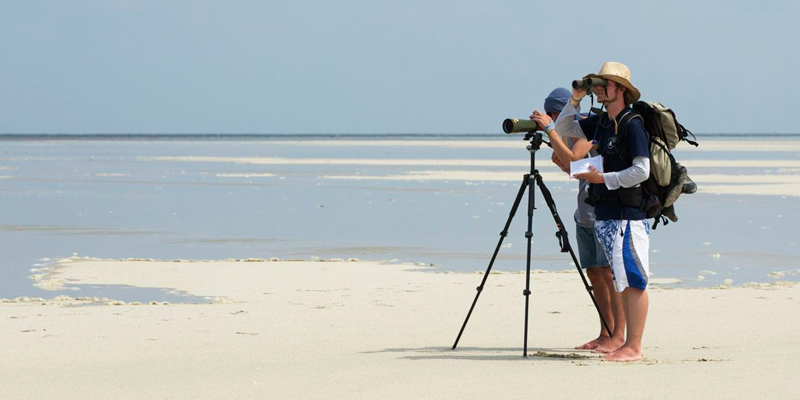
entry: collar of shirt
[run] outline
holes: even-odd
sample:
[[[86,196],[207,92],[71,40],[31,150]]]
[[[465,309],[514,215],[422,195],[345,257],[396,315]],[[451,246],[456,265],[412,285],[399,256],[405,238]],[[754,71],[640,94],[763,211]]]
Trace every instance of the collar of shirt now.
[[[622,118],[630,112],[633,110],[629,107],[625,107],[615,118],[618,124],[619,123],[621,122]],[[602,114],[602,116],[606,121],[610,122],[610,119],[607,111]]]

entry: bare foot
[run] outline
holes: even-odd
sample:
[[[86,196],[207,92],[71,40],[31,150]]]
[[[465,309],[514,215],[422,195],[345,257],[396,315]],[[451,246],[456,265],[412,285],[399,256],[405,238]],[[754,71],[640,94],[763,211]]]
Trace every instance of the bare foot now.
[[[624,346],[611,353],[607,354],[604,358],[605,360],[619,362],[626,362],[637,361],[642,360],[643,354],[641,348],[635,349],[631,346]]]
[[[598,353],[606,354],[613,353],[624,345],[624,338],[611,338],[591,351]]]
[[[610,340],[610,336],[601,335],[595,339],[580,346],[576,346],[575,349],[588,350],[592,350],[602,345]]]

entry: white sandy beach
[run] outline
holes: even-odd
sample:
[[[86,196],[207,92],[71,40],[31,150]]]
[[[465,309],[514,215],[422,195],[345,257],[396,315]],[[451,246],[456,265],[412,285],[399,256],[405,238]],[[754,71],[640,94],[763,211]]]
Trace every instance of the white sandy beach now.
[[[413,166],[458,167],[498,167],[529,168],[530,162],[526,160],[492,160],[470,159],[364,159],[342,158],[292,158],[270,157],[230,157],[208,156],[159,156],[157,157],[139,157],[139,161],[159,161],[219,163],[228,163],[244,165],[340,165],[359,166]],[[681,164],[688,167],[752,168],[800,168],[800,161],[790,160],[723,160],[681,159]],[[557,168],[548,161],[538,164],[536,168]]]
[[[42,279],[62,280],[65,284],[116,284],[174,289],[215,299],[213,304],[117,305],[68,299],[1,303],[0,398],[6,399],[299,398],[587,398],[788,399],[797,397],[796,372],[800,365],[800,315],[797,311],[800,286],[780,283],[716,289],[670,289],[668,279],[650,289],[651,306],[645,338],[645,361],[629,364],[602,362],[593,354],[570,349],[596,335],[596,315],[577,273],[533,273],[528,358],[521,358],[524,273],[492,274],[456,351],[450,349],[483,275],[431,272],[427,267],[366,262],[208,261],[203,262],[119,261],[72,258],[63,260]]]
[[[141,157],[139,161],[150,162],[223,163],[260,166],[298,165],[321,166],[393,166],[423,168],[418,170],[407,170],[400,174],[373,175],[369,174],[320,174],[323,179],[342,180],[415,181],[518,182],[530,166],[529,161],[517,160],[441,159],[384,159],[237,157],[185,156],[160,156],[156,157]],[[716,194],[792,196],[800,198],[800,160],[715,160],[686,158],[679,161],[690,170],[690,177],[699,184],[698,192]],[[572,181],[548,161],[537,165],[545,182],[562,183]],[[220,177],[277,177],[275,173],[254,171],[249,173],[231,174],[216,174]],[[697,173],[699,168],[718,168],[728,173]],[[768,174],[755,172],[751,169],[777,169],[776,173]],[[759,144],[757,148],[771,149],[772,144]],[[468,169],[429,169],[447,167],[472,168]],[[435,145],[426,141],[416,145]],[[793,141],[785,145],[791,148]]]
[[[411,181],[518,182],[531,165],[523,156],[518,159],[449,159],[417,158],[302,158],[260,157],[185,156],[158,156],[154,157],[139,157],[140,162],[212,163],[250,165],[256,168],[267,168],[281,166],[317,166],[406,167],[402,174],[373,174],[369,173],[347,174],[320,173],[322,179],[339,180]],[[700,149],[682,143],[676,150],[679,162],[688,168],[692,179],[699,184],[698,192],[722,195],[763,195],[800,197],[800,161],[788,159],[700,159],[693,153],[697,150],[719,152],[747,152],[800,151],[800,142],[795,140],[702,140]],[[385,147],[430,147],[484,149],[525,149],[525,142],[520,140],[325,140],[312,142],[304,141],[284,141],[264,142],[259,145],[323,146],[330,147],[340,146]],[[549,149],[545,149],[538,166],[546,183],[565,183],[570,179],[549,162]],[[245,177],[278,177],[273,171],[255,170],[239,175]],[[705,172],[703,168],[716,168],[713,173]],[[233,177],[223,174],[219,177]]]
[[[498,140],[475,140],[465,139],[455,136],[451,139],[443,140],[322,140],[308,141],[290,140],[269,142],[269,144],[297,145],[302,146],[367,146],[400,147],[432,146],[454,148],[519,148],[524,149],[527,142],[522,140],[522,135],[515,135],[513,139],[509,138],[504,140],[502,134],[498,134]],[[703,151],[739,151],[758,152],[781,151],[800,151],[800,143],[795,140],[781,140],[777,139],[763,140],[730,140],[706,139],[701,136],[700,141]],[[692,149],[693,147],[683,142],[677,149],[681,150]]]

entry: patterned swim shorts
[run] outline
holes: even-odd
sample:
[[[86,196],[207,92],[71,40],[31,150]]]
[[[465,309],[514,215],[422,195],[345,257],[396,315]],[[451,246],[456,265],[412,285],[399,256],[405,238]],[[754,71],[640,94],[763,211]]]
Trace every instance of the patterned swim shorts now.
[[[623,292],[627,286],[643,290],[647,288],[649,273],[649,235],[650,227],[647,220],[597,220],[595,224],[595,233],[605,252],[610,263],[616,291]]]

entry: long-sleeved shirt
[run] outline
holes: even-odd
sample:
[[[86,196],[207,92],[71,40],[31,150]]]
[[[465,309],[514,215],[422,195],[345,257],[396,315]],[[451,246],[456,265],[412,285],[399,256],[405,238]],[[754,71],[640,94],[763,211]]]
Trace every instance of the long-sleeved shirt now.
[[[624,170],[616,172],[605,172],[603,174],[606,187],[610,190],[615,190],[621,187],[626,188],[633,187],[648,179],[650,172],[650,166],[649,157],[640,156],[633,159],[632,166]],[[555,129],[558,134],[566,137],[585,138],[584,132],[575,116],[580,113],[580,104],[577,108],[568,102],[559,115],[555,125]]]
[[[594,185],[596,194],[603,196],[621,188],[636,187],[646,180],[650,173],[649,152],[649,137],[640,119],[629,120],[625,128],[627,132],[616,132],[623,116],[632,111],[628,107],[616,116],[616,121],[610,120],[606,113],[601,116],[596,115],[576,122],[575,117],[580,108],[567,104],[562,110],[556,122],[555,130],[559,135],[567,137],[585,138],[597,145],[598,151],[604,158],[603,185]],[[613,219],[644,219],[644,213],[637,207],[622,205],[616,202],[603,202],[595,207],[596,220]]]

